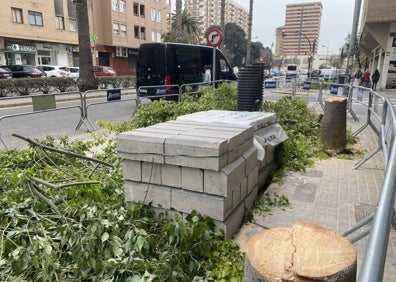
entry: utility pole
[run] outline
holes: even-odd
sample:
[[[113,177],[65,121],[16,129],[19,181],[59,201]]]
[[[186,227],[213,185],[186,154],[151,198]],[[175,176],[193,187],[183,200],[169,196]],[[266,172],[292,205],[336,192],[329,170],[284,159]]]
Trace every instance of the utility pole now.
[[[355,0],[355,4],[353,21],[351,34],[350,41],[349,50],[347,60],[347,64],[346,73],[347,83],[350,84],[351,80],[353,63],[354,59],[354,53],[356,42],[357,34],[357,30],[358,26],[361,7],[361,0]]]

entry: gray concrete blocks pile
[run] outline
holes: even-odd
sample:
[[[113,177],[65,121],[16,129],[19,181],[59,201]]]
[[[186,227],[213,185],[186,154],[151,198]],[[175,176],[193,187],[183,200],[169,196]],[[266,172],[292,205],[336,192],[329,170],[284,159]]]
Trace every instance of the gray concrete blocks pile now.
[[[212,218],[219,229],[224,229],[226,237],[231,237],[238,229],[245,215],[251,208],[258,193],[259,170],[266,166],[257,160],[257,148],[253,143],[255,126],[206,123],[179,120],[170,121],[120,134],[117,138],[117,149],[119,157],[123,159],[123,165],[125,184],[125,201],[148,204],[161,211],[166,210],[180,213],[183,217],[195,210]]]

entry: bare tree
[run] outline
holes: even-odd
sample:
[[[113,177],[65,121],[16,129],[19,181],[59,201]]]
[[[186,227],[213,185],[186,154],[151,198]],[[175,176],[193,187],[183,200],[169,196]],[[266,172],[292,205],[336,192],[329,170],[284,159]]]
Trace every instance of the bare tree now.
[[[88,6],[87,0],[74,0],[75,7],[76,11],[76,15],[78,26],[78,33],[79,55],[79,68],[80,66],[78,85],[80,91],[85,92],[85,91],[98,88],[98,83],[94,76],[93,67],[92,53],[91,48],[89,27]]]

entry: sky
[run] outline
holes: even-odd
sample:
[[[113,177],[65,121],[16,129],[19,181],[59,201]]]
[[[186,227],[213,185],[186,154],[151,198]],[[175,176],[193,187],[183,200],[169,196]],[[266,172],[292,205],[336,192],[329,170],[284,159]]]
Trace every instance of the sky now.
[[[339,50],[345,44],[345,39],[352,30],[352,26],[355,2],[354,0],[271,0],[254,0],[253,7],[253,15],[252,38],[259,37],[251,41],[259,41],[266,47],[271,47],[272,41],[275,45],[275,32],[276,28],[284,25],[285,21],[286,4],[291,4],[311,2],[322,2],[322,15],[318,51],[319,54],[326,54],[328,46],[329,54],[339,54]],[[235,0],[233,1],[248,9],[250,0]]]
[[[291,4],[311,2],[322,2],[322,16],[318,49],[318,54],[326,54],[328,49],[328,54],[339,54],[341,48],[345,42],[345,38],[351,33],[355,2],[355,0],[254,0],[253,9],[253,18],[252,35],[253,41],[258,41],[262,43],[264,47],[271,47],[271,43],[275,43],[275,32],[276,28],[284,25],[285,21],[286,4]],[[250,0],[232,0],[249,10],[249,6]],[[174,2],[172,6],[174,9]]]

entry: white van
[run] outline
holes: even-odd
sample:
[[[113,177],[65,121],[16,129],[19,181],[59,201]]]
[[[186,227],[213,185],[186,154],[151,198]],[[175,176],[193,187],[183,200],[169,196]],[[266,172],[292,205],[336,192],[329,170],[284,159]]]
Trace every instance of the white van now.
[[[298,68],[296,64],[288,64],[286,70],[286,76],[296,76],[298,73]]]
[[[338,76],[339,75],[341,70],[339,69],[321,69],[320,77],[322,78],[326,81],[333,81],[337,80]]]

